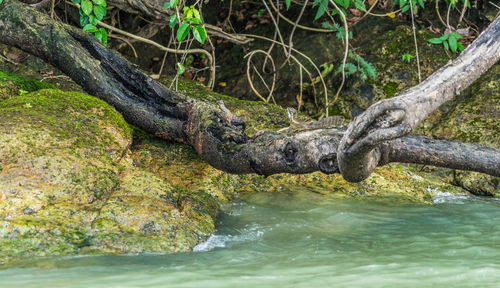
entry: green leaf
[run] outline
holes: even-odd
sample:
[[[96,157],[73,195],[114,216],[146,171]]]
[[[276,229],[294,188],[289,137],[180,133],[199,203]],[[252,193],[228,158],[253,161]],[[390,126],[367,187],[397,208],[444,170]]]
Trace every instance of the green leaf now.
[[[457,41],[455,37],[453,36],[455,35],[450,35],[449,40],[448,40],[450,48],[453,53],[456,53],[457,49]]]
[[[424,4],[422,0],[417,0],[418,5],[419,5],[423,8],[424,8]]]
[[[183,64],[178,62],[176,63],[177,71],[178,75],[182,75],[185,71],[185,68]]]
[[[179,3],[179,0],[170,0],[169,7],[172,9],[176,7]]]
[[[463,37],[459,34],[455,32],[453,32],[452,34],[451,32],[450,38],[452,36],[456,38],[457,39],[462,39]]]
[[[84,15],[80,17],[80,23],[82,27],[83,27],[88,24],[89,24],[90,20],[89,16],[86,16]]]
[[[82,3],[81,2],[81,0],[73,0],[73,3],[78,4]],[[2,1],[3,1],[4,0],[2,0]]]
[[[194,6],[190,6],[191,9],[193,13],[195,19],[197,19],[201,20],[201,16],[199,12]]]
[[[445,47],[445,49],[449,51],[449,46],[447,41],[443,41],[445,42],[442,42],[444,47]]]
[[[366,7],[363,1],[361,0],[355,0],[355,3],[354,1],[356,9],[363,11],[366,11]]]
[[[291,0],[285,0],[286,8],[286,10],[288,10],[291,4]]]
[[[94,31],[94,35],[99,41],[100,42],[102,43],[102,33],[100,31],[96,31],[95,33]]]
[[[94,5],[94,9],[93,10],[95,15],[98,20],[102,20],[103,18],[106,14],[106,8],[102,6]]]
[[[408,4],[404,6],[403,7],[401,11],[401,13],[403,13],[409,10],[410,6],[410,4]]]
[[[335,2],[336,3],[345,8],[347,8],[349,6],[350,0],[342,1],[344,0],[334,0]]]
[[[96,26],[91,24],[88,24],[83,27],[83,31],[91,33],[98,31],[97,27]]]
[[[315,16],[314,21],[315,21],[321,17],[325,12],[328,4],[328,0],[315,0],[314,4],[313,2],[313,7],[319,4],[318,10]]]
[[[176,14],[172,14],[170,17],[169,26],[170,28],[174,28],[178,22],[178,20]]]
[[[190,8],[185,6],[184,8],[183,6],[183,18],[192,18],[193,16],[193,12]]]
[[[440,37],[438,38],[443,41],[447,39],[448,39],[449,35],[450,34],[445,34]]]
[[[204,26],[200,25],[196,25],[193,29],[193,35],[194,37],[199,43],[204,44],[205,41],[207,37],[207,34]]]
[[[106,7],[107,5],[108,4],[104,1],[106,0],[93,0],[94,5]]]
[[[187,23],[181,23],[177,31],[177,39],[178,41],[182,41],[186,38],[188,34],[190,29],[190,25]]]
[[[93,15],[92,15],[88,17],[89,19],[90,24],[97,25],[98,19]],[[86,25],[81,25],[84,26]]]
[[[443,43],[443,39],[442,41],[440,38],[433,38],[426,40],[432,44],[439,44]]]
[[[85,15],[90,15],[92,13],[93,5],[91,1],[87,0],[83,0],[81,4],[81,9]]]
[[[463,45],[459,42],[458,41],[457,46],[459,51],[463,51],[464,49]]]
[[[106,46],[108,41],[107,31],[103,28],[98,29],[100,30],[102,37],[102,44]]]
[[[0,4],[2,4],[3,0],[0,0]]]

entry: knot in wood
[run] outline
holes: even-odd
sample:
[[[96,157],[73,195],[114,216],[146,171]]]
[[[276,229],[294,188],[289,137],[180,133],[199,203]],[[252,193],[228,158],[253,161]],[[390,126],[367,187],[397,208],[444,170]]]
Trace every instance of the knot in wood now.
[[[297,145],[293,142],[289,142],[285,145],[284,152],[284,157],[287,164],[292,164],[296,162],[296,159],[298,150]]]
[[[331,153],[321,157],[318,164],[319,168],[320,171],[326,174],[328,174],[339,173],[339,169],[337,161],[337,157],[336,153]]]

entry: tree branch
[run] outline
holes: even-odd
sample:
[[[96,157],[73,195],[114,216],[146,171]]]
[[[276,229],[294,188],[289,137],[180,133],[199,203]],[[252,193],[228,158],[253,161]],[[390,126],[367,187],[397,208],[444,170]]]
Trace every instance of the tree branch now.
[[[338,158],[340,169],[344,178],[349,181],[358,182],[368,177],[378,164],[378,160],[372,151],[384,142],[407,135],[431,113],[445,103],[453,99],[493,65],[500,60],[500,16],[488,26],[484,32],[455,59],[435,72],[421,83],[405,91],[396,97],[377,102],[356,118],[349,126],[339,145]]]
[[[113,105],[124,117],[130,123],[161,138],[191,145],[208,163],[217,168],[232,173],[253,173],[268,175],[284,172],[291,173],[307,173],[319,170],[328,174],[338,172],[337,157],[337,146],[345,131],[341,129],[331,128],[285,133],[263,130],[250,137],[245,132],[245,123],[229,111],[222,102],[214,103],[207,100],[194,99],[170,90],[159,84],[127,61],[103,46],[91,35],[80,30],[58,22],[26,5],[16,0],[5,0],[0,6],[0,42],[15,46],[44,60],[62,71],[80,85],[89,93]],[[464,169],[470,169],[499,176],[498,159],[499,151],[491,148],[475,149],[481,147],[469,144],[449,146],[449,141],[432,140],[434,144],[429,146],[429,138],[412,137],[387,142],[369,153],[376,154],[374,166],[394,161],[421,163]],[[472,159],[456,157],[449,166],[450,151],[457,151],[463,148],[461,155],[473,155]],[[482,159],[493,159],[493,163],[483,162]],[[415,153],[416,147],[420,148],[419,153]]]

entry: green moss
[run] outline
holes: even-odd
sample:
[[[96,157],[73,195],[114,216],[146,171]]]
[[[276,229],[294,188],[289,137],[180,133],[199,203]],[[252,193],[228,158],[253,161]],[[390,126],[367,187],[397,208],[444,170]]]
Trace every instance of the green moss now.
[[[390,98],[394,97],[394,96],[396,92],[397,84],[393,82],[389,82],[383,87],[384,93],[385,91],[386,98]]]
[[[15,121],[35,123],[40,126],[51,127],[53,135],[63,140],[72,137],[78,147],[98,145],[103,145],[113,139],[113,136],[103,130],[99,123],[105,122],[121,129],[127,136],[131,136],[132,130],[120,115],[113,108],[103,101],[94,97],[84,94],[76,92],[63,92],[59,90],[45,89],[28,94],[8,99],[4,101],[0,102],[1,118],[9,118],[11,123]],[[80,111],[88,111],[92,113],[81,114]],[[95,137],[99,135],[104,137]]]
[[[56,88],[51,84],[38,81],[22,76],[20,76],[1,71],[0,72],[0,101],[9,98],[20,95],[25,92],[22,91],[31,92],[43,89],[51,89]]]

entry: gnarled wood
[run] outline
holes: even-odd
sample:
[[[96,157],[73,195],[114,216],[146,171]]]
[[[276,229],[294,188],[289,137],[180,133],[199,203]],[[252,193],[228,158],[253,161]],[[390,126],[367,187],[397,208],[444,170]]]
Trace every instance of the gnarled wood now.
[[[162,138],[189,144],[212,166],[231,173],[255,173],[267,175],[283,172],[292,173],[307,173],[319,170],[325,173],[338,173],[337,156],[337,146],[344,134],[344,130],[334,128],[285,133],[262,131],[249,138],[244,132],[244,122],[230,113],[223,103],[213,103],[188,97],[184,95],[167,89],[153,80],[121,57],[104,47],[91,35],[80,30],[58,22],[26,5],[16,0],[5,0],[0,6],[0,42],[15,46],[42,59],[58,68],[69,76],[89,93],[107,102],[120,111],[128,122]],[[369,159],[376,159],[373,165],[381,165],[394,161],[422,163],[461,169],[469,169],[500,176],[500,161],[484,162],[485,158],[498,159],[500,151],[493,149],[482,149],[470,144],[453,146],[456,151],[462,149],[460,153],[469,155],[467,159],[457,158],[453,161],[448,161],[450,153],[445,149],[450,142],[433,140],[434,145],[428,145],[429,138],[401,138],[371,150],[367,155],[377,154]],[[413,157],[414,150],[407,147],[418,147],[421,152],[432,157]],[[402,114],[395,113],[392,122],[397,121]],[[381,126],[387,125],[390,121],[377,123]]]
[[[408,134],[431,113],[445,103],[455,98],[462,91],[478,78],[500,59],[500,17],[498,17],[476,40],[455,59],[435,72],[422,83],[407,90],[396,97],[378,102],[370,107],[350,124],[340,143],[337,156],[341,173],[346,180],[356,182],[360,181],[368,177],[379,164],[380,154],[377,148],[380,144],[390,140],[399,138]],[[451,157],[447,156],[445,161],[454,161]]]

